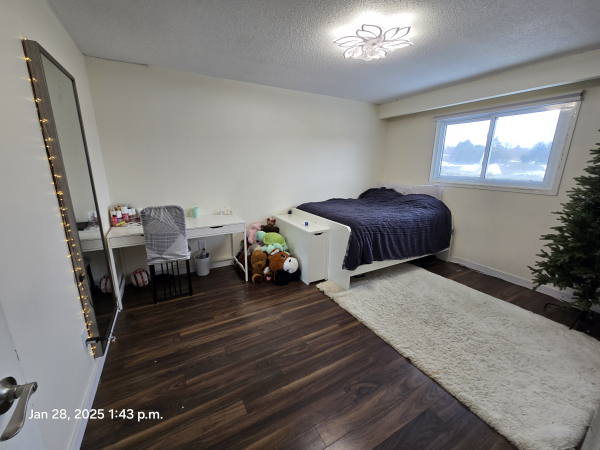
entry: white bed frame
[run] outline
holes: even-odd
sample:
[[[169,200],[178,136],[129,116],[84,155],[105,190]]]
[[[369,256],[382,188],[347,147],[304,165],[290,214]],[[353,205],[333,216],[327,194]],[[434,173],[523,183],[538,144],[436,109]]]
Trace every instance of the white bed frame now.
[[[394,265],[407,262],[427,255],[399,260],[376,261],[371,264],[362,265],[351,271],[342,268],[347,248],[351,230],[350,227],[298,209],[294,207],[292,214],[302,218],[307,221],[315,223],[329,228],[329,244],[328,267],[327,279],[333,281],[342,288],[346,290],[350,288],[350,277],[362,274]],[[402,193],[421,193],[433,196],[441,200],[441,187],[438,185],[424,185],[420,186],[408,185],[397,185],[379,182],[379,187],[385,187],[392,188]],[[445,250],[449,253],[450,247]]]

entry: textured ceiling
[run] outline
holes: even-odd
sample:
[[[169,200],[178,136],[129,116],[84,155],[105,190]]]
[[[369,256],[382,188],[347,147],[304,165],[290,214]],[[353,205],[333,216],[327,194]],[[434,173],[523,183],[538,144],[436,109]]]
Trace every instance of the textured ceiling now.
[[[600,0],[409,0],[401,1],[321,0],[47,0],[84,55],[142,64],[147,64],[217,77],[375,103],[379,104],[521,66],[574,53],[600,48]],[[343,50],[331,42],[366,21],[365,15],[395,16],[399,25],[411,24],[413,28],[409,38],[415,43],[412,47],[401,49],[379,61],[343,60]]]

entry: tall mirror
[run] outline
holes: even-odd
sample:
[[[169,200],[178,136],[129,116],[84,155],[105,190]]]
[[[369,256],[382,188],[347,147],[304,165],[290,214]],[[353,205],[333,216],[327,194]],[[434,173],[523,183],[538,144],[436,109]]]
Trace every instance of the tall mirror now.
[[[116,298],[113,291],[107,251],[97,201],[74,78],[35,41],[23,41],[24,47],[46,147],[59,203],[63,216],[66,238],[70,248],[76,282],[79,288],[83,311],[88,328],[90,348],[97,357],[103,354],[117,310]]]

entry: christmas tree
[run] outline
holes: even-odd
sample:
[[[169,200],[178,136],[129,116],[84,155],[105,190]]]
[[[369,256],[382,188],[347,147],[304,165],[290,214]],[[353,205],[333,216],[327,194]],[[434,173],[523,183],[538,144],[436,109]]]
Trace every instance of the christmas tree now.
[[[537,255],[544,260],[535,263],[537,268],[529,267],[533,271],[534,290],[542,285],[551,284],[561,289],[573,288],[574,306],[585,313],[594,305],[600,304],[600,142],[598,148],[591,150],[592,158],[588,167],[584,169],[589,175],[574,178],[578,185],[567,193],[570,200],[565,204],[562,212],[558,212],[560,225],[552,228],[556,233],[544,235],[540,239],[550,241],[546,246],[549,250],[542,249],[541,254]]]

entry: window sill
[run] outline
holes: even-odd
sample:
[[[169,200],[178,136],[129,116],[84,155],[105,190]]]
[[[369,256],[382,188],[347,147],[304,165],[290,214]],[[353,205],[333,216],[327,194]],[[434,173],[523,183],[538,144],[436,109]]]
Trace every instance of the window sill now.
[[[435,180],[430,180],[430,183],[440,185],[445,187],[462,188],[487,190],[513,192],[517,193],[555,196],[558,194],[558,188],[517,187],[513,186],[493,185],[458,182]]]

